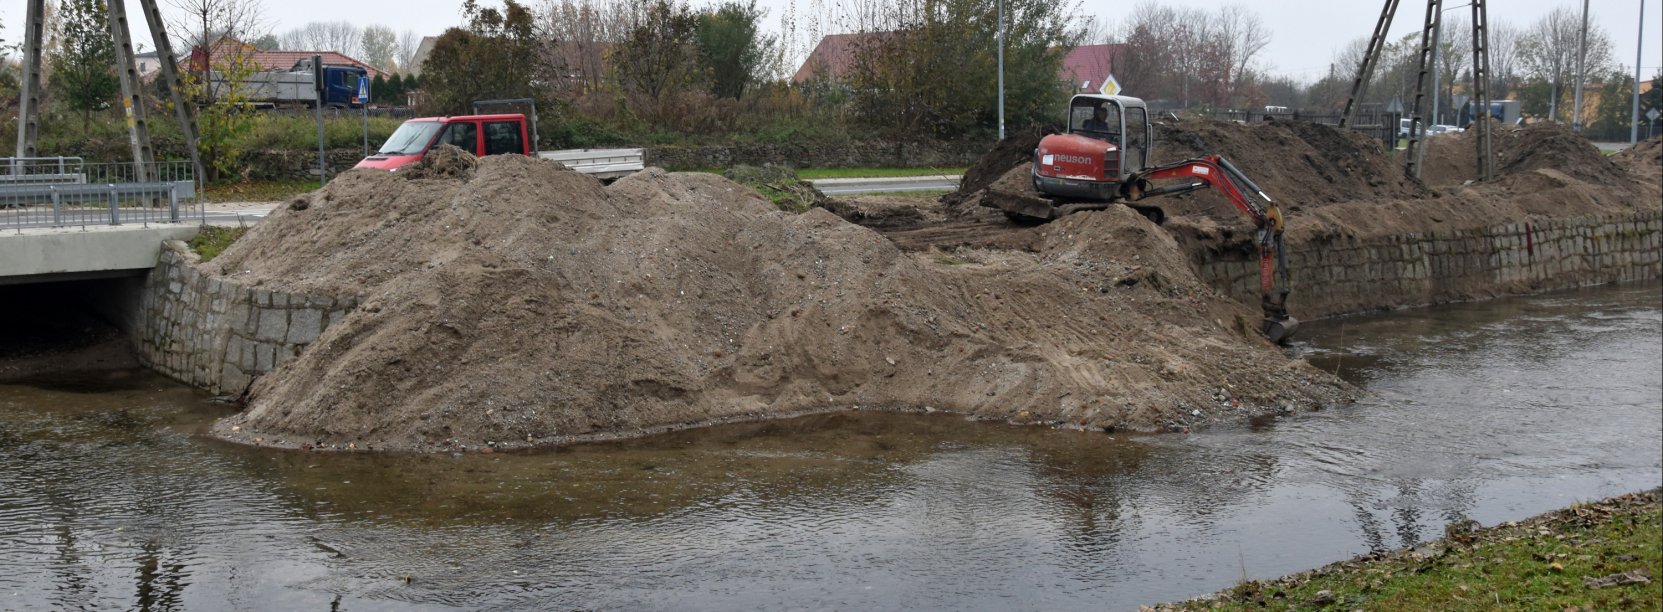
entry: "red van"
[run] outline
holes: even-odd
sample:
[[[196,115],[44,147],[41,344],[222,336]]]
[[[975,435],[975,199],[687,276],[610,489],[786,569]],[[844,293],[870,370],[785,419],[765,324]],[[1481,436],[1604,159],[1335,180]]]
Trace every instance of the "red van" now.
[[[420,160],[433,147],[443,144],[455,145],[476,156],[516,153],[529,156],[531,152],[526,119],[522,113],[418,118],[406,121],[387,140],[376,153],[359,162],[354,168],[373,168],[393,170]]]

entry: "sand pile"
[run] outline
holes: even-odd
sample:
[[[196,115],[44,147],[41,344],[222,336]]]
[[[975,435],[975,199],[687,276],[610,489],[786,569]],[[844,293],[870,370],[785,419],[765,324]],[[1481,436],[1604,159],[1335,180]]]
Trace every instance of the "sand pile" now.
[[[1497,177],[1520,174],[1543,169],[1554,170],[1584,182],[1605,183],[1622,180],[1623,170],[1589,141],[1571,132],[1567,125],[1546,122],[1523,126],[1493,124],[1491,142],[1494,157],[1493,166]],[[1477,179],[1477,130],[1469,130],[1460,133],[1437,136],[1427,140],[1427,152],[1422,164],[1422,179],[1427,185],[1443,188],[1458,186]]]
[[[647,170],[608,186],[550,163],[505,156],[481,159],[471,178],[417,178],[376,171],[348,172],[309,197],[309,205],[280,208],[213,262],[209,272],[289,290],[363,294],[363,305],[297,357],[254,383],[244,412],[215,426],[220,436],[267,445],[424,450],[532,446],[643,433],[716,422],[861,407],[950,410],[997,420],[1149,430],[1337,400],[1344,386],[1298,360],[1290,360],[1251,331],[1258,314],[1200,285],[1172,238],[1129,209],[1079,215],[1039,228],[1034,252],[988,251],[952,258],[902,252],[883,236],[816,208],[800,215],[784,214],[754,192],[717,176]]]
[[[1663,170],[1663,136],[1658,136],[1640,142],[1611,156],[1611,159],[1619,165],[1645,177],[1657,177]]]

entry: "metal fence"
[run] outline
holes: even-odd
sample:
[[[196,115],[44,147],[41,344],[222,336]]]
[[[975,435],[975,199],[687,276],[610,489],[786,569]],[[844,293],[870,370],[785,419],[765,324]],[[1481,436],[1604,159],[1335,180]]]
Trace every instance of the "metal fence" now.
[[[1402,113],[1386,112],[1377,105],[1363,105],[1349,127],[1383,143],[1387,149],[1395,148],[1400,134]],[[1215,113],[1215,118],[1246,123],[1274,121],[1302,121],[1333,126],[1340,125],[1341,112],[1313,112],[1294,110],[1259,111],[1255,110],[1229,110]]]
[[[76,157],[39,157],[35,158],[0,158],[0,219],[6,227],[18,229],[44,227],[200,222],[203,212],[199,186],[191,161],[156,162],[142,165],[134,163],[88,163]]]

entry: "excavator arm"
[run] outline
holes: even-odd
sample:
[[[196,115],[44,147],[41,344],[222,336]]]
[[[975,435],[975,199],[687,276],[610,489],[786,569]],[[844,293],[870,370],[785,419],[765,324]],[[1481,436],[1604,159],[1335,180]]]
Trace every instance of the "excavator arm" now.
[[[1142,170],[1124,183],[1124,195],[1129,202],[1151,197],[1177,194],[1212,187],[1221,193],[1232,205],[1253,220],[1257,230],[1256,239],[1260,257],[1261,306],[1265,316],[1260,330],[1273,342],[1280,343],[1293,336],[1299,322],[1287,314],[1286,301],[1289,291],[1289,277],[1283,232],[1284,224],[1282,213],[1272,199],[1230,162],[1216,155],[1205,155],[1184,161]],[[1186,182],[1157,186],[1151,183],[1181,179]]]

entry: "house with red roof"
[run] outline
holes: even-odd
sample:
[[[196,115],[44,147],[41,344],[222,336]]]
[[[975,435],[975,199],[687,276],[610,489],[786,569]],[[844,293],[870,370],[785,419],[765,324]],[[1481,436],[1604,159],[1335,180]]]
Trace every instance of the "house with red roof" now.
[[[792,77],[793,84],[818,80],[839,81],[846,79],[860,48],[875,43],[883,36],[890,33],[851,33],[830,35],[823,38]],[[1059,72],[1059,79],[1072,85],[1076,92],[1096,91],[1112,72],[1113,56],[1120,45],[1108,44],[1074,46],[1064,57]]]
[[[223,37],[208,46],[213,60],[217,62],[226,57],[239,57],[248,61],[256,71],[292,71],[300,64],[309,63],[313,55],[320,55],[325,65],[340,66],[355,66],[365,69],[368,76],[372,78],[384,73],[374,67],[344,54],[332,51],[264,51],[231,37]],[[202,71],[210,55],[199,46],[192,49],[190,64],[191,70]],[[301,69],[308,68],[302,64]]]

